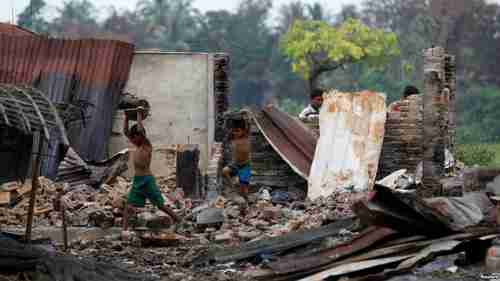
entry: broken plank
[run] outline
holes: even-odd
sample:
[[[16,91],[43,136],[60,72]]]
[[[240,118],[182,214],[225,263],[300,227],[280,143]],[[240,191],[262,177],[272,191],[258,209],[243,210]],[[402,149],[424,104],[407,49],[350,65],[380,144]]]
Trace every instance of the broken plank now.
[[[388,228],[370,227],[357,236],[352,241],[340,245],[332,249],[320,252],[311,256],[303,257],[299,259],[293,258],[285,259],[270,263],[269,266],[276,274],[287,274],[295,272],[299,272],[316,268],[328,264],[366,248],[396,233],[396,231]]]
[[[367,281],[384,280],[391,276],[407,272],[416,266],[420,263],[439,254],[448,253],[453,250],[462,243],[456,240],[446,240],[448,241],[443,241],[432,244],[418,252],[417,254],[410,258],[400,263],[396,268],[387,270],[376,274],[372,274],[355,278],[349,280],[363,281]]]
[[[280,281],[297,279],[317,272],[348,263],[357,262],[372,259],[390,256],[390,255],[399,254],[403,252],[415,252],[420,250],[431,244],[449,240],[462,240],[473,239],[494,233],[496,233],[495,229],[482,228],[478,228],[473,230],[471,228],[471,233],[466,233],[456,234],[441,238],[403,244],[385,248],[377,249],[361,254],[336,262],[316,268],[314,268],[291,274],[288,274],[277,276],[274,272],[271,274],[267,271],[256,272],[255,278],[259,280],[271,280]]]
[[[495,229],[484,229],[477,232],[471,233],[466,233],[456,234],[440,238],[402,244],[389,247],[385,248],[377,249],[371,251],[348,259],[342,262],[357,261],[381,257],[399,253],[404,251],[413,250],[418,250],[432,244],[450,240],[464,240],[471,239],[495,233]]]
[[[298,280],[301,281],[317,281],[323,280],[330,277],[339,276],[368,269],[373,268],[384,265],[387,265],[405,260],[414,257],[411,255],[402,255],[404,256],[391,257],[372,260],[363,261],[350,263],[338,266],[305,278]]]
[[[315,229],[289,233],[281,236],[246,243],[238,247],[226,249],[211,251],[207,255],[201,256],[195,259],[194,263],[199,265],[204,263],[213,261],[221,263],[245,259],[252,257],[264,251],[272,253],[278,252],[301,246],[326,237],[338,234],[343,229],[348,229],[354,227],[355,219],[351,217],[339,220],[331,224]]]

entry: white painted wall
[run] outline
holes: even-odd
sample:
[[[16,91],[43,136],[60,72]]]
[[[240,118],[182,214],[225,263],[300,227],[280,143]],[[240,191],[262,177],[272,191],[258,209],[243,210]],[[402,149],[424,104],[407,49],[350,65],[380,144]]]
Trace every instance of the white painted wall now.
[[[166,146],[180,144],[198,144],[200,148],[200,167],[203,173],[207,167],[209,151],[214,139],[214,117],[213,82],[213,62],[212,55],[207,53],[181,53],[137,51],[134,55],[131,71],[125,91],[148,100],[151,106],[150,116],[145,120],[146,131],[155,149],[155,153],[161,153],[156,150]],[[110,144],[110,154],[127,146],[124,136],[113,134],[113,138]],[[162,169],[164,162],[161,156],[153,155],[154,162],[151,167],[156,175],[162,175]],[[112,131],[121,130],[121,118],[116,118],[117,124]]]

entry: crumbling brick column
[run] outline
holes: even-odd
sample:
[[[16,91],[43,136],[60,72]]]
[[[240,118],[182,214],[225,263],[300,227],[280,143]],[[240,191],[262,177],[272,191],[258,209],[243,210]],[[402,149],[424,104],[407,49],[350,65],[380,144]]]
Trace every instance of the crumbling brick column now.
[[[455,143],[456,121],[456,62],[455,57],[447,54],[444,58],[444,85],[445,91],[447,95],[446,99],[448,112],[447,117],[447,124],[446,124],[448,132],[446,135],[445,146],[450,152],[454,154],[455,150]]]
[[[444,49],[440,47],[437,47],[424,50],[424,72],[423,121],[423,184],[418,191],[419,196],[424,197],[440,196],[442,192],[442,187],[440,180],[444,174],[445,149],[447,140],[448,130],[448,111],[447,107],[448,103],[449,89],[445,89],[445,59],[446,55]]]
[[[228,55],[223,53],[214,54],[214,83],[215,107],[215,142],[223,142],[226,135],[226,132],[224,122],[224,115],[227,111],[229,107],[230,83],[229,79],[230,63],[230,59]]]

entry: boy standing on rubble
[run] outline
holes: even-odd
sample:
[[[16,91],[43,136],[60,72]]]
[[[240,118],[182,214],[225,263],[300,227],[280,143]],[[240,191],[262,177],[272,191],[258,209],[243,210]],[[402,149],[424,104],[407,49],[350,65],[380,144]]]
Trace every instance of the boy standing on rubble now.
[[[319,89],[314,89],[310,95],[310,103],[299,115],[299,119],[303,121],[309,121],[314,120],[314,119],[319,117],[319,111],[322,105],[323,101],[323,90]]]
[[[231,125],[231,139],[232,159],[232,163],[223,169],[223,175],[229,183],[232,183],[232,178],[237,176],[239,180],[239,194],[246,199],[248,194],[251,175],[250,158],[249,126],[245,120],[242,118],[240,119],[233,119]]]
[[[177,223],[179,219],[174,211],[164,203],[165,201],[157,185],[150,168],[152,152],[152,146],[149,140],[147,139],[145,130],[142,123],[143,116],[143,111],[140,107],[137,111],[137,124],[135,124],[129,129],[129,124],[128,115],[125,113],[124,130],[124,134],[135,147],[131,154],[135,171],[132,187],[127,197],[127,203],[124,211],[123,220],[123,227],[122,238],[127,239],[130,234],[128,231],[128,223],[129,213],[135,211],[135,208],[143,208],[147,199],[161,210],[170,216]]]

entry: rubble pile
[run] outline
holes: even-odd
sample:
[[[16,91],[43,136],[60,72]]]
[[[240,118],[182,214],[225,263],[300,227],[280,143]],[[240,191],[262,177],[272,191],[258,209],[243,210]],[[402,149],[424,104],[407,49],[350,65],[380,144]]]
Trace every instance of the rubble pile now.
[[[205,280],[209,281],[230,280],[240,280],[244,281],[253,279],[241,275],[241,271],[226,265],[222,265],[203,268],[193,268],[193,261],[199,254],[207,251],[210,246],[198,244],[183,244],[168,248],[168,249],[156,247],[137,247],[130,243],[119,241],[118,237],[109,236],[102,239],[94,241],[81,241],[74,244],[71,253],[72,255],[94,257],[100,262],[115,264],[119,264],[126,269],[133,272],[145,273],[157,279],[170,281],[193,280]]]
[[[132,183],[119,176],[113,185],[102,184],[99,190],[84,184],[75,186],[63,185],[59,183],[55,183],[45,177],[39,177],[40,186],[37,190],[35,209],[34,214],[35,221],[34,226],[43,226],[53,225],[58,227],[62,226],[62,214],[54,209],[55,203],[58,196],[58,188],[64,190],[61,200],[65,207],[68,226],[95,226],[102,227],[121,226],[121,221],[122,211],[126,201],[126,195]],[[25,223],[31,189],[31,183],[21,184],[12,182],[2,186],[1,194],[9,193],[10,200],[5,200],[0,207],[0,223],[7,225],[24,225]],[[169,176],[168,178],[158,178],[157,182],[163,194],[168,194],[172,201],[176,198],[182,198],[182,196],[175,193],[175,178],[172,189],[172,180]],[[151,205],[140,212],[146,212],[153,209]],[[188,206],[190,202],[183,202],[182,206]]]
[[[25,182],[24,184],[15,182],[4,183],[0,188],[0,224],[10,225],[25,224],[26,222],[32,186],[30,182]],[[35,223],[40,222],[48,217],[53,210],[52,198],[56,197],[57,185],[42,176],[39,180],[40,186],[38,187],[34,212]]]

